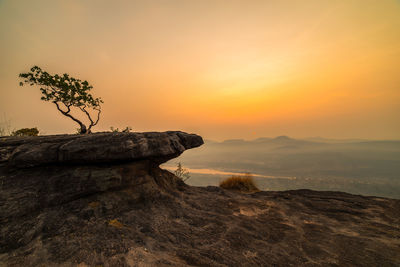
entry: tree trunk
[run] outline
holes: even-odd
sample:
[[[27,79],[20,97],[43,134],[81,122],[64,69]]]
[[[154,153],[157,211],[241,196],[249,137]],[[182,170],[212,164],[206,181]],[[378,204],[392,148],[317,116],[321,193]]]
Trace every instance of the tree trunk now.
[[[90,130],[89,132],[84,124],[81,124],[80,134],[86,134],[90,133]]]
[[[62,110],[59,105],[56,101],[52,102],[54,103],[59,111],[64,115],[70,118],[74,121],[80,125],[80,134],[86,134],[90,133],[90,128],[88,132],[87,128],[81,121],[74,117],[70,114],[69,115],[71,105],[67,105],[64,103],[62,103],[66,106],[67,110],[67,111]]]

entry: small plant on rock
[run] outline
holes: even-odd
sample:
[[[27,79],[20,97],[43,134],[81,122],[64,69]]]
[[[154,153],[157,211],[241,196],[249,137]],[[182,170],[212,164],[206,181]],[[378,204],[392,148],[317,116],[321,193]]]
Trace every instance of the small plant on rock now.
[[[11,135],[12,132],[11,127],[11,120],[7,119],[6,119],[5,115],[4,115],[0,122],[0,136],[7,136]]]
[[[127,132],[129,133],[132,129],[132,127],[128,126],[124,129],[122,130],[118,129],[120,128],[115,128],[111,126],[110,128],[111,132]]]
[[[189,171],[187,169],[183,168],[182,164],[179,162],[177,166],[177,168],[174,172],[175,175],[183,181],[185,181],[189,179],[190,177]]]

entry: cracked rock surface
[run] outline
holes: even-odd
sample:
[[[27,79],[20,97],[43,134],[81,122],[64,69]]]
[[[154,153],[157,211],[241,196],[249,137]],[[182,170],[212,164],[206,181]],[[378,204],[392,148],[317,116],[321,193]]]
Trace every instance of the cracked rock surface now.
[[[225,190],[217,187],[192,187],[185,184],[170,172],[159,168],[160,163],[202,143],[201,137],[180,132],[121,134],[95,134],[92,139],[81,136],[59,136],[0,140],[0,178],[0,266],[400,266],[400,200],[361,196],[338,192],[322,192],[306,190],[244,194]],[[157,153],[145,153],[159,148]]]

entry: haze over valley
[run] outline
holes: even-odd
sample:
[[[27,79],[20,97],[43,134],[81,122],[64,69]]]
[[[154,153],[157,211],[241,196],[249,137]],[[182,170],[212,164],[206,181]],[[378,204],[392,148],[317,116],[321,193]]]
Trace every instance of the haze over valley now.
[[[320,138],[294,139],[286,136],[280,136],[275,138],[261,138],[249,141],[238,139],[219,142],[206,140],[204,145],[196,150],[186,152],[179,157],[165,164],[167,168],[172,169],[176,167],[177,162],[181,162],[185,168],[189,168],[191,178],[187,180],[188,184],[201,186],[218,185],[221,180],[233,174],[251,173],[261,190],[284,190],[308,188],[309,189],[342,191],[357,194],[382,196],[396,198],[400,198],[400,141],[337,140]]]

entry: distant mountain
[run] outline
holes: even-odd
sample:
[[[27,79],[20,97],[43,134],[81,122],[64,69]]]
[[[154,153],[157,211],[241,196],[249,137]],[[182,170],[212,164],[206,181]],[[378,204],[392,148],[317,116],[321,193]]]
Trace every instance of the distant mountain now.
[[[287,136],[277,136],[279,137],[275,137],[274,140],[279,141],[286,141],[295,140]]]
[[[294,143],[301,144],[340,144],[363,143],[387,143],[400,142],[400,140],[379,140],[357,139],[334,139],[319,137],[294,138],[287,136],[279,136],[275,137],[261,137],[253,140],[237,139],[228,139],[220,142],[213,140],[205,140],[205,143],[212,144],[257,144],[268,143],[283,144],[287,143],[294,144]]]
[[[221,143],[228,144],[240,144],[246,142],[244,139],[229,139],[224,141]]]
[[[304,140],[317,142],[330,143],[348,143],[363,142],[367,142],[371,140],[363,139],[332,139],[320,137],[309,137],[307,138],[302,139]]]
[[[252,142],[256,143],[260,143],[268,141],[270,141],[274,138],[260,137],[262,138],[258,138],[252,141]]]
[[[215,144],[219,142],[217,141],[216,141],[208,139],[204,139],[204,143],[207,144]]]

